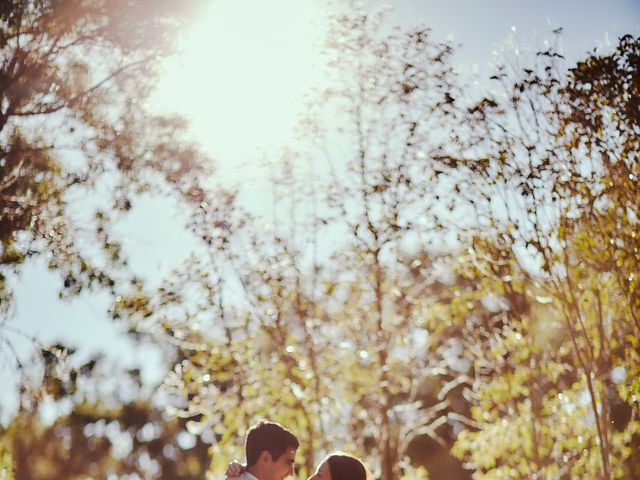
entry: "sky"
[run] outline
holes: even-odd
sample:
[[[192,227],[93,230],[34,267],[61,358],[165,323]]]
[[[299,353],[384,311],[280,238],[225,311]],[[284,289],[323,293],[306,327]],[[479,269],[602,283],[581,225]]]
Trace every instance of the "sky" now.
[[[423,22],[432,27],[436,37],[445,38],[449,36],[462,45],[458,59],[468,66],[477,65],[482,68],[492,61],[491,52],[504,41],[515,30],[523,40],[540,42],[549,37],[553,28],[562,27],[564,52],[568,59],[573,60],[582,56],[589,50],[615,42],[617,38],[627,33],[640,34],[640,0],[613,0],[604,2],[600,0],[540,0],[536,1],[516,0],[458,0],[444,3],[434,0],[395,0],[393,17],[406,24]]]
[[[159,110],[179,112],[192,120],[192,137],[216,157],[220,178],[253,183],[248,201],[258,203],[261,197],[261,179],[252,177],[247,166],[268,154],[270,150],[294,141],[296,120],[304,110],[304,100],[314,87],[322,86],[324,60],[320,50],[327,11],[320,0],[215,0],[209,14],[202,17],[185,36],[181,45],[185,53],[166,63],[164,77],[154,99]],[[607,49],[624,33],[640,34],[640,0],[579,1],[469,0],[444,2],[432,0],[391,0],[388,23],[407,25],[423,24],[431,27],[436,40],[448,39],[460,45],[455,61],[459,70],[475,76],[488,72],[495,52],[515,33],[524,45],[541,45],[554,27],[563,26],[562,44],[566,58],[573,61],[596,47]],[[124,327],[111,322],[105,314],[107,300],[104,295],[87,295],[65,302],[58,301],[59,278],[46,270],[45,262],[36,259],[27,263],[21,276],[13,278],[16,294],[16,316],[13,325],[43,343],[61,342],[78,345],[80,356],[85,359],[99,351],[107,352],[111,360],[128,368],[142,363],[144,377],[149,382],[160,381],[161,352],[153,348],[137,349],[124,333]],[[118,226],[133,265],[143,276],[165,275],[185,257],[190,238],[175,225],[180,223],[180,211],[170,200],[145,197],[137,202],[131,217]],[[0,421],[6,421],[16,407],[16,397],[5,387],[0,395]],[[15,367],[10,363],[0,363],[0,381],[6,385],[15,382]],[[20,335],[12,335],[20,356],[28,356],[32,345]]]
[[[181,44],[184,54],[166,64],[164,78],[155,96],[159,109],[186,113],[191,118],[194,137],[216,156],[220,174],[231,180],[246,179],[246,165],[254,162],[257,155],[294,142],[296,121],[304,109],[305,99],[314,87],[321,87],[326,74],[325,58],[321,49],[330,11],[326,0],[213,0],[211,9],[193,27]],[[510,38],[517,38],[520,43],[529,46],[542,46],[544,39],[552,39],[552,29],[563,26],[562,44],[566,58],[573,61],[597,46],[605,49],[626,33],[640,34],[640,0],[615,0],[604,2],[597,0],[528,1],[522,0],[455,0],[448,2],[432,0],[362,0],[372,9],[388,6],[388,25],[425,25],[432,28],[434,38],[459,45],[454,60],[463,74],[486,79],[495,55]]]

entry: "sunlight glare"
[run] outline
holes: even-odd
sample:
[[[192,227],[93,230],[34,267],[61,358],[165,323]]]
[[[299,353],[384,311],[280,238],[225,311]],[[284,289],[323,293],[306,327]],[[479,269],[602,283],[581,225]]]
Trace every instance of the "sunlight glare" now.
[[[327,17],[318,0],[217,0],[212,3],[206,15],[184,36],[180,46],[181,53],[166,62],[160,84],[152,100],[160,110],[177,112],[190,119],[193,136],[221,163],[243,163],[257,153],[293,143],[296,121],[303,112],[305,97],[313,87],[321,85],[323,66],[321,47]]]

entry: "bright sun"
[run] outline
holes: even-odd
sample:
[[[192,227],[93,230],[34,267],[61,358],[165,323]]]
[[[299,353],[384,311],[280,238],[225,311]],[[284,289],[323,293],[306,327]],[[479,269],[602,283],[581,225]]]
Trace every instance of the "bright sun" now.
[[[289,144],[293,141],[295,124],[304,107],[304,98],[313,86],[318,86],[322,83],[323,59],[320,48],[326,26],[326,13],[318,0],[217,0],[212,2],[208,12],[185,35],[180,45],[181,54],[167,62],[154,102],[162,110],[175,111],[191,119],[194,137],[222,163],[244,162],[260,151]]]

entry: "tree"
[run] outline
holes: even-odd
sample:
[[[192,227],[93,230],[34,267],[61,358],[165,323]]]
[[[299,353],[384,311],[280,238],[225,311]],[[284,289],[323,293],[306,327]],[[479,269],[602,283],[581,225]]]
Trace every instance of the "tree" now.
[[[181,136],[186,123],[179,119],[154,116],[146,112],[145,102],[153,86],[159,58],[168,52],[174,36],[189,20],[198,2],[181,2],[179,8],[171,1],[87,1],[31,0],[2,2],[0,13],[0,291],[3,326],[10,318],[11,285],[6,282],[6,271],[17,271],[27,258],[46,254],[49,267],[60,272],[62,279],[61,296],[73,295],[88,287],[99,287],[115,293],[117,283],[122,289],[131,280],[120,244],[110,231],[113,221],[130,209],[136,192],[164,189],[187,201],[197,197],[197,178],[209,169],[209,164],[193,145],[185,143]]]
[[[211,469],[221,472],[229,458],[237,454],[247,426],[264,415],[294,427],[301,440],[302,474],[306,474],[329,448],[342,448],[367,457],[372,467],[386,480],[426,473],[413,468],[408,458],[413,441],[428,435],[446,447],[448,395],[439,398],[439,365],[433,361],[440,337],[427,331],[420,318],[428,307],[423,301],[422,285],[432,281],[412,252],[436,243],[443,230],[441,200],[451,200],[450,185],[430,158],[445,151],[454,152],[458,143],[436,126],[457,123],[455,99],[459,95],[448,60],[452,47],[434,42],[426,29],[383,33],[381,18],[351,4],[342,16],[337,14],[330,47],[335,56],[336,83],[319,97],[310,117],[326,119],[335,111],[344,112],[335,125],[306,120],[310,153],[287,152],[274,177],[274,209],[272,227],[242,209],[233,196],[206,198],[192,214],[192,232],[202,240],[202,249],[157,291],[141,291],[119,302],[120,313],[136,319],[135,305],[142,302],[154,320],[181,349],[184,358],[167,378],[166,387],[179,398],[180,414],[193,419],[193,430],[214,425],[218,435]]]
[[[385,30],[381,18],[351,4],[336,16],[329,46],[336,83],[318,96],[302,126],[306,150],[285,152],[281,162],[271,165],[273,180],[269,220],[243,208],[236,191],[200,191],[199,203],[191,203],[189,228],[200,242],[192,257],[156,290],[138,284],[114,303],[113,314],[153,329],[177,346],[181,356],[163,385],[191,433],[214,430],[211,470],[221,472],[229,459],[240,454],[243,434],[252,422],[265,416],[291,426],[300,437],[303,476],[328,449],[341,448],[365,457],[377,476],[385,480],[426,477],[424,445],[439,444],[446,454],[450,445],[474,478],[621,478],[638,468],[632,448],[637,444],[637,335],[635,320],[634,206],[623,223],[619,217],[628,200],[636,201],[636,129],[633,120],[636,43],[626,40],[610,59],[594,57],[567,74],[554,47],[538,53],[533,66],[514,63],[499,67],[493,79],[504,90],[471,103],[449,65],[450,46],[434,43],[427,29]],[[620,171],[633,175],[623,182],[618,180]],[[608,241],[623,231],[624,239]]]
[[[175,36],[189,23],[202,2],[69,0],[13,0],[0,3],[0,336],[5,354],[23,371],[24,360],[14,354],[8,332],[14,332],[11,289],[6,273],[19,271],[29,258],[44,257],[61,278],[60,296],[66,298],[93,287],[110,293],[116,300],[119,291],[135,290],[142,283],[129,269],[128,259],[111,227],[130,210],[139,192],[165,193],[187,203],[198,201],[198,180],[211,170],[210,160],[182,138],[186,123],[182,119],[157,116],[148,112],[146,101],[153,88],[161,58],[171,52]],[[61,415],[52,425],[42,423],[37,414],[43,398],[53,398],[68,405],[79,383],[94,375],[90,367],[70,372],[62,379],[56,372],[57,362],[46,356],[44,380],[22,395],[23,407],[2,434],[2,468],[8,463],[16,466],[16,478],[45,478],[41,466],[51,478],[70,478],[79,474],[107,478],[109,471],[132,472],[153,476],[157,465],[170,478],[200,478],[206,465],[206,447],[198,439],[194,463],[176,447],[175,436],[184,429],[184,422],[165,419],[160,409],[142,398],[109,406],[107,398],[77,401],[70,413]],[[113,452],[115,441],[104,434],[105,425],[130,438],[134,445],[124,458]],[[157,437],[144,441],[151,427]],[[165,455],[164,446],[177,454]],[[151,466],[138,463],[148,457]]]
[[[203,478],[209,463],[208,444],[200,437],[194,437],[187,432],[184,420],[169,417],[149,392],[153,387],[142,387],[139,371],[119,371],[117,388],[105,387],[114,381],[114,369],[98,356],[82,364],[77,364],[73,350],[60,344],[41,350],[42,357],[34,367],[45,366],[41,377],[34,379],[32,370],[21,384],[21,409],[8,425],[0,431],[3,439],[4,453],[16,479],[102,478],[129,475],[139,478],[160,478],[193,479]]]
[[[510,70],[504,65],[493,78],[504,86],[505,96],[485,98],[469,111],[478,129],[476,144],[483,146],[483,156],[450,160],[453,167],[467,170],[470,188],[466,190],[483,227],[476,231],[470,260],[478,268],[471,276],[486,275],[494,285],[487,291],[506,300],[505,314],[495,336],[483,341],[494,350],[490,359],[479,364],[489,368],[491,381],[478,384],[479,397],[475,412],[476,427],[459,439],[457,452],[470,460],[470,465],[482,472],[477,478],[494,478],[507,472],[521,479],[540,474],[556,477],[581,475],[593,478],[623,478],[638,468],[629,447],[637,441],[637,416],[627,396],[636,390],[633,373],[637,368],[637,330],[635,294],[628,289],[635,276],[630,270],[637,266],[637,243],[627,225],[634,222],[636,201],[635,179],[637,163],[627,148],[635,148],[637,121],[630,113],[638,79],[634,61],[638,41],[624,36],[616,52],[605,56],[592,55],[565,75],[557,62],[562,57],[553,48],[539,53],[537,66]],[[530,439],[517,457],[513,455],[512,435]],[[520,309],[511,299],[514,293],[521,298]],[[502,360],[495,356],[495,349],[508,357]],[[540,302],[550,306],[541,314]],[[540,347],[541,338],[552,344]],[[496,367],[506,362],[507,372]],[[503,440],[489,443],[495,437]]]

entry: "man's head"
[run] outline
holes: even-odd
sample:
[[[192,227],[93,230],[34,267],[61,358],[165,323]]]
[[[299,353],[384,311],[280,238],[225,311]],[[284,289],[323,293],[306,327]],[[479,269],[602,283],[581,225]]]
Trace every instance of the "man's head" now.
[[[248,430],[245,445],[248,471],[261,480],[281,480],[294,473],[295,453],[299,446],[299,442],[294,434],[277,423],[262,420]]]

